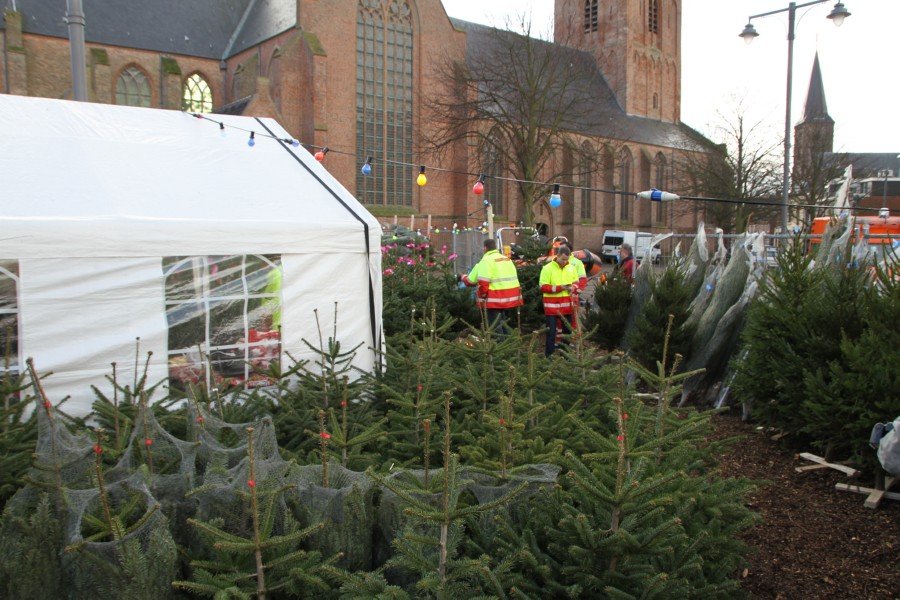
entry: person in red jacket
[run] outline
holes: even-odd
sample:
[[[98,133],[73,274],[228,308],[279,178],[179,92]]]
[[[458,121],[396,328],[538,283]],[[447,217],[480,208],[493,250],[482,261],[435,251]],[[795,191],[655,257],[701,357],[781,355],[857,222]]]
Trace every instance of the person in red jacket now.
[[[636,262],[632,253],[632,249],[630,245],[624,242],[619,249],[619,263],[617,270],[628,283],[633,283]]]

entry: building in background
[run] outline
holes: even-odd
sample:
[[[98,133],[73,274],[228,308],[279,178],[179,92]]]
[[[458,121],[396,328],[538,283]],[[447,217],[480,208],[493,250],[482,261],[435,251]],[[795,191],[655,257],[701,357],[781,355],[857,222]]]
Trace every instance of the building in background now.
[[[881,207],[888,207],[892,216],[900,215],[900,152],[886,153],[843,153],[834,149],[834,135],[835,121],[828,112],[821,66],[817,54],[812,68],[803,119],[795,126],[794,166],[793,173],[794,191],[800,193],[803,200],[813,199],[814,203],[832,205],[848,166],[852,166],[852,180],[848,188],[850,202],[857,206],[871,210],[859,212],[864,215],[874,215]]]
[[[490,28],[448,18],[440,0],[128,0],[84,0],[88,95],[92,102],[272,117],[304,143],[331,149],[324,160],[329,170],[382,221],[415,215],[420,224],[428,214],[434,226],[477,226],[482,221],[482,198],[472,195],[473,174],[490,170],[503,177],[503,168],[461,141],[437,158],[424,157],[423,150],[432,118],[425,102],[442,85],[441,66],[448,58],[463,62],[483,51]],[[554,38],[566,41],[592,65],[594,81],[587,92],[595,99],[597,121],[572,127],[572,142],[596,155],[587,168],[572,164],[568,184],[592,189],[570,190],[559,209],[541,201],[534,207],[535,219],[548,224],[551,234],[567,235],[579,246],[598,247],[605,228],[659,230],[695,228],[698,212],[679,212],[600,190],[638,191],[654,187],[678,190],[675,154],[702,151],[709,142],[680,121],[681,6],[674,0],[555,0]],[[72,97],[65,0],[7,0],[0,31],[0,92],[62,99]],[[519,222],[523,214],[522,199],[513,185],[491,190],[499,224]],[[427,187],[414,185],[420,163],[448,170],[429,172]],[[373,175],[363,177],[359,167],[372,155]]]

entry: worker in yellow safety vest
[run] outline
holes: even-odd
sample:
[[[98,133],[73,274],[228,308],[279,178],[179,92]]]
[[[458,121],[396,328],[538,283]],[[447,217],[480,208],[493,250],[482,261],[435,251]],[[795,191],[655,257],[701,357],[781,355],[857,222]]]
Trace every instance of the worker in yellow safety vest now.
[[[575,306],[578,288],[578,273],[570,263],[571,250],[565,245],[559,245],[553,260],[548,262],[542,269],[540,274],[539,283],[543,298],[544,313],[548,330],[546,336],[545,355],[549,357],[556,350],[557,325],[560,319],[564,330],[571,333],[575,326]]]
[[[515,265],[510,258],[498,252],[495,239],[485,239],[484,244],[484,253],[481,259],[467,275],[459,275],[458,279],[470,287],[476,287],[476,304],[486,310],[488,323],[502,333],[506,328],[507,311],[523,305],[523,299]]]

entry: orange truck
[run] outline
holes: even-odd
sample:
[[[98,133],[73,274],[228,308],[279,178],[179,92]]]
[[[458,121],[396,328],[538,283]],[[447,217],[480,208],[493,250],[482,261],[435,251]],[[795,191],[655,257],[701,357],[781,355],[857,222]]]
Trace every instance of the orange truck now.
[[[900,244],[900,217],[889,216],[885,217],[875,216],[856,216],[854,223],[854,230],[851,236],[852,243],[858,240],[860,236],[867,236],[868,243],[878,258],[883,257],[882,247],[886,245],[889,249],[893,244]],[[814,219],[810,232],[809,251],[814,252],[821,240],[827,226],[832,219],[827,216]]]

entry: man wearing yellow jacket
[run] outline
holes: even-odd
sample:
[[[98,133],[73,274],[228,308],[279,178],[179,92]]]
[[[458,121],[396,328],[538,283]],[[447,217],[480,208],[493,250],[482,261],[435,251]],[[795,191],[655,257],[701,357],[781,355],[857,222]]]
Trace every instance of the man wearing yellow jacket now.
[[[506,317],[507,311],[523,305],[523,299],[515,265],[510,258],[498,252],[495,239],[485,239],[484,244],[484,253],[481,259],[472,269],[469,274],[460,276],[460,280],[470,287],[476,287],[476,304],[486,309],[488,322],[491,327],[496,327],[501,332],[506,329]]]
[[[544,311],[548,330],[546,336],[545,355],[549,357],[556,350],[557,324],[560,319],[564,330],[571,333],[574,327],[574,303],[577,302],[574,295],[577,294],[579,274],[569,262],[571,252],[568,246],[560,245],[552,261],[548,262],[541,270],[539,283],[543,298]]]

